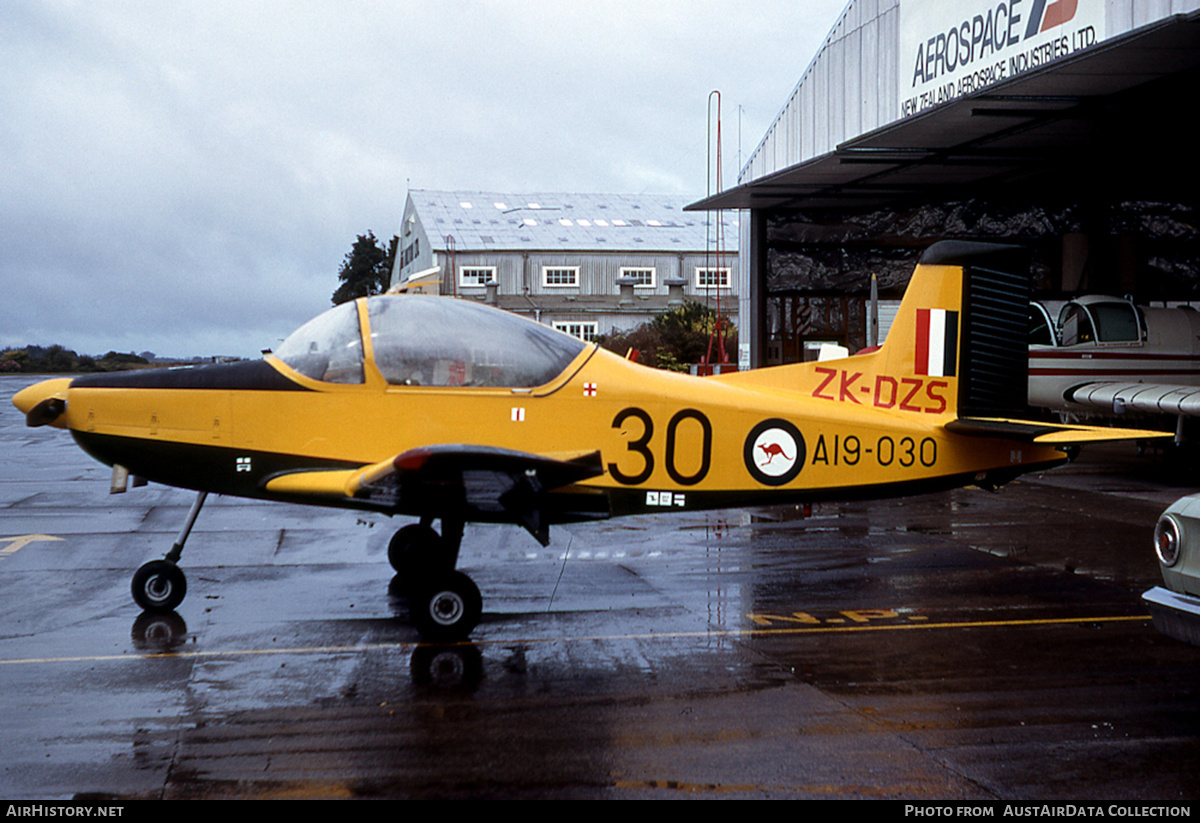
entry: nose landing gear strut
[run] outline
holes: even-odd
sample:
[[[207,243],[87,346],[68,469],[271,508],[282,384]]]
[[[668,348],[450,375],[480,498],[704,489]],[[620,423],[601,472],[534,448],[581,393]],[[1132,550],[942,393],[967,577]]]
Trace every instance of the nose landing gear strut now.
[[[164,558],[150,561],[142,565],[133,576],[131,584],[132,595],[136,604],[146,612],[164,612],[174,610],[183,600],[186,594],[186,577],[177,564],[183,548],[207,496],[207,492],[198,492],[174,544]]]

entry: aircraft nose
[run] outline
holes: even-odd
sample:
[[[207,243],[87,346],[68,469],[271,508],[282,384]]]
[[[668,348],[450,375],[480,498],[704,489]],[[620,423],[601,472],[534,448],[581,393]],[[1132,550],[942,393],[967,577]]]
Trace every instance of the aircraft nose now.
[[[65,413],[66,408],[67,390],[71,382],[71,378],[56,378],[39,382],[16,393],[13,398],[13,404],[26,415],[26,424],[30,427],[50,425],[60,428],[66,428]]]

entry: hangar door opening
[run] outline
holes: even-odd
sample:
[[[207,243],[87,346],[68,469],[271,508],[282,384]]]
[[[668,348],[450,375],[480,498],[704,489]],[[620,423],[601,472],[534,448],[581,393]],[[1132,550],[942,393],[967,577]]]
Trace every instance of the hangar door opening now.
[[[775,293],[767,297],[767,366],[817,360],[822,345],[829,343],[842,346],[854,354],[869,344],[869,300],[865,297],[847,295],[821,296]],[[879,329],[878,342],[882,344],[899,308],[900,300],[880,300],[877,304]]]

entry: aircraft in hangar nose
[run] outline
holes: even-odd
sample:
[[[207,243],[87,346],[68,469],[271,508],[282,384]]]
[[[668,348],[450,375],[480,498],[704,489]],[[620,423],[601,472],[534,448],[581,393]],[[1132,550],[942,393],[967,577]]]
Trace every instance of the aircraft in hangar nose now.
[[[1156,437],[1159,433],[1037,423],[1019,419],[1026,402],[1028,279],[1019,248],[943,241],[923,253],[884,346],[868,354],[701,378],[653,370],[534,322],[478,303],[445,297],[376,296],[337,306],[304,325],[261,361],[47,380],[25,389],[13,399],[30,425],[68,428],[83,450],[113,468],[117,491],[128,475],[199,492],[177,540],[165,557],[143,565],[132,578],[133,599],[145,610],[172,610],[182,601],[187,583],[177,561],[207,493],[323,505],[419,517],[392,536],[388,559],[408,592],[414,624],[427,640],[465,639],[481,617],[481,596],[474,582],[456,569],[465,522],[517,523],[547,545],[550,525],[632,514],[902,495],[969,485],[996,487],[1023,473],[1064,463],[1065,447],[1093,441]]]

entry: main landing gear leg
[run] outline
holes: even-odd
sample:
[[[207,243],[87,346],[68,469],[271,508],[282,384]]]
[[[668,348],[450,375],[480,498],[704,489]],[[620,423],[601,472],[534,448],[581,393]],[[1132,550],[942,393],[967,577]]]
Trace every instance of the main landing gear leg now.
[[[411,524],[400,529],[389,543],[388,558],[409,595],[410,613],[414,625],[427,641],[456,641],[465,639],[477,624],[481,614],[482,600],[477,586],[468,576],[455,569],[465,524],[460,519],[443,517],[441,536],[432,527],[432,518],[425,517],[417,524]]]
[[[163,559],[150,561],[140,567],[133,576],[131,586],[133,599],[144,611],[153,612],[171,611],[181,603],[186,593],[186,577],[177,564],[183,549],[207,496],[207,492],[198,492],[174,544]]]

